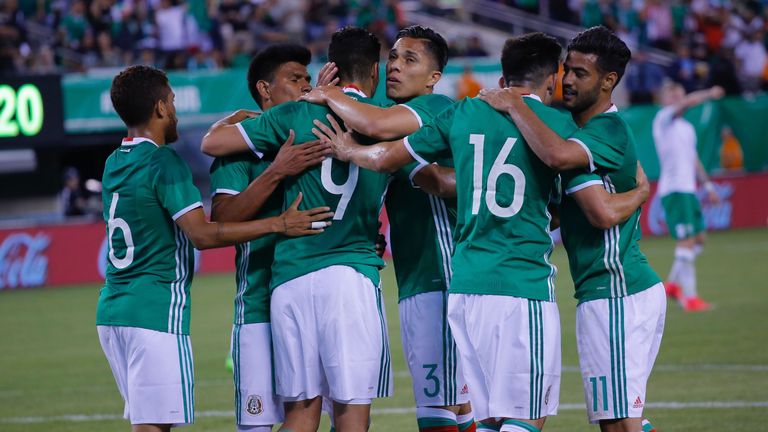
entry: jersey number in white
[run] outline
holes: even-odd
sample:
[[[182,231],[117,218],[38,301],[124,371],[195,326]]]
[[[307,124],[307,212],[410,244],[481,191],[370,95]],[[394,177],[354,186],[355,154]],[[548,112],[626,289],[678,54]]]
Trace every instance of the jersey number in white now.
[[[343,217],[354,192],[357,183],[359,172],[359,168],[356,164],[349,163],[349,174],[345,183],[341,184],[337,184],[333,181],[331,173],[332,173],[333,159],[329,157],[322,162],[321,169],[321,181],[324,188],[330,193],[336,195],[342,195],[334,214],[333,220],[341,220]]]
[[[128,224],[124,219],[115,217],[115,214],[119,198],[119,193],[113,193],[109,212],[108,227],[108,237],[109,251],[108,255],[111,262],[117,269],[123,269],[127,267],[133,262],[134,256],[134,245],[130,228]],[[113,245],[113,237],[116,230],[122,231],[126,248],[126,252],[124,258],[119,258],[115,255]]]
[[[526,180],[524,174],[520,168],[512,164],[505,163],[518,138],[508,138],[497,156],[490,170],[486,185],[485,203],[492,214],[499,217],[511,217],[519,212],[523,204]],[[471,134],[469,138],[470,145],[474,146],[473,188],[472,201],[472,214],[479,214],[483,188],[483,175],[485,134]],[[514,193],[512,201],[508,206],[502,206],[496,201],[497,186],[499,177],[504,174],[512,176],[514,180]]]

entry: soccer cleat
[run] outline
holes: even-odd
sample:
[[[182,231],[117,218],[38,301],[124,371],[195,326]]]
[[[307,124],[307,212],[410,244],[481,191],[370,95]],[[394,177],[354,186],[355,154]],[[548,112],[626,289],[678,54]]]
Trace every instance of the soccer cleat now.
[[[664,283],[667,296],[675,300],[680,301],[681,297],[681,288],[677,283],[668,281]]]
[[[697,296],[693,296],[695,297],[690,297],[684,300],[683,304],[683,308],[685,312],[700,312],[707,311],[711,309],[711,305],[703,300]]]

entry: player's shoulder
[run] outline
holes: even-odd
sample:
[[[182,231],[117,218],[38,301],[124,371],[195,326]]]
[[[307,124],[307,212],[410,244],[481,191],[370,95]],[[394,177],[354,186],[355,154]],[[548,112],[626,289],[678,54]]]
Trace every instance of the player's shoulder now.
[[[611,111],[596,115],[587,122],[583,129],[589,129],[592,133],[596,133],[614,140],[619,139],[629,139],[631,130],[629,125],[617,111]]]
[[[228,168],[236,166],[247,166],[261,161],[253,153],[249,152],[241,153],[225,156],[215,158],[211,166],[211,172],[217,169]]]

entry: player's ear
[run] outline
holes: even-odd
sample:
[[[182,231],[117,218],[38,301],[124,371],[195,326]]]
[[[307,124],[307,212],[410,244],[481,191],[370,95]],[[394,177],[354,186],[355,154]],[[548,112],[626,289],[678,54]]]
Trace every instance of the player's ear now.
[[[156,117],[160,119],[164,118],[168,115],[169,111],[165,100],[161,99],[159,99],[155,104],[154,108]]]
[[[506,81],[503,76],[501,77],[500,77],[498,81],[499,87],[499,88],[503,88],[502,89],[507,87],[507,85]]]
[[[379,81],[379,62],[375,62],[372,66],[371,73],[371,78],[373,86],[373,90],[375,91],[375,89],[378,85]]]
[[[442,76],[442,72],[438,71],[439,70],[434,70],[430,76],[430,77],[427,83],[427,87],[430,88],[434,88],[434,86],[438,83]]]
[[[603,77],[601,89],[605,91],[611,91],[615,86],[618,80],[618,74],[613,71],[606,73]]]
[[[256,88],[260,96],[262,101],[266,101],[271,99],[271,94],[270,87],[269,83],[263,80],[259,80],[256,84]]]

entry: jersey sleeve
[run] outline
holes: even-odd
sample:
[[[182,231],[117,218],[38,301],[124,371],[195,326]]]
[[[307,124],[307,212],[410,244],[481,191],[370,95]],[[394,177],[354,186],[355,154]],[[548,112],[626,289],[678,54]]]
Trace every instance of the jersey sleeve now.
[[[594,185],[598,185],[602,186],[603,184],[601,177],[593,172],[589,172],[585,169],[578,169],[576,170],[572,170],[561,173],[562,190],[566,195],[570,195],[583,189]]]
[[[160,205],[168,211],[174,221],[191,210],[202,206],[201,196],[199,191],[194,185],[189,167],[174,150],[164,147],[156,151],[153,156],[152,166],[154,174],[154,186]]]
[[[420,127],[429,122],[437,115],[450,106],[454,102],[446,96],[438,94],[430,94],[416,97],[407,102],[399,105],[404,107],[411,111],[416,118]]]
[[[439,114],[430,122],[412,134],[404,138],[404,144],[411,155],[419,164],[425,165],[431,162],[436,162],[450,150],[449,134],[453,120],[456,105],[453,105]]]
[[[249,161],[241,157],[226,157],[224,158],[216,158],[210,168],[210,187],[213,195],[219,194],[236,195],[246,189],[249,183]]]
[[[285,128],[282,120],[291,113],[286,108],[282,105],[268,110],[261,115],[256,117],[247,119],[237,124],[238,129],[251,150],[255,154],[260,158],[263,158],[265,154],[276,154],[288,135],[288,129]]]
[[[627,127],[617,115],[601,115],[592,119],[583,127],[570,136],[569,140],[573,141],[582,146],[588,155],[590,172],[601,170],[613,171],[617,170],[622,166],[625,152],[629,142]]]

